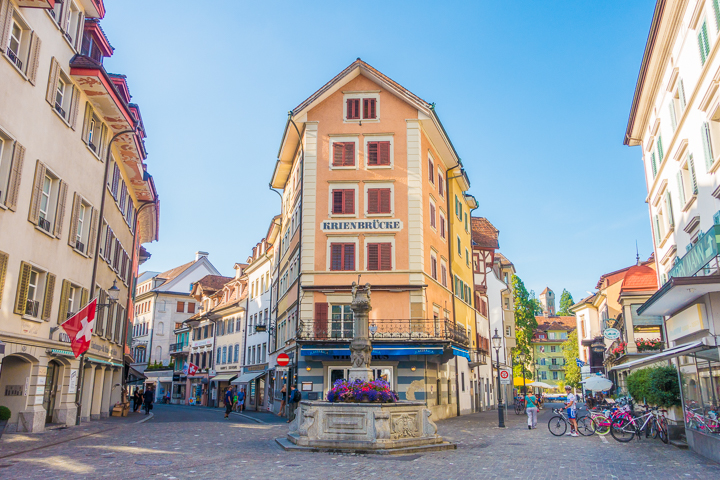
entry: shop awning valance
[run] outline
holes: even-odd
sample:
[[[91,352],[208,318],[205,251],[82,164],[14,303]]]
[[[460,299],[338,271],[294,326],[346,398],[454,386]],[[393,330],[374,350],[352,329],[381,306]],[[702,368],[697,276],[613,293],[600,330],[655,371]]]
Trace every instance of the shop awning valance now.
[[[245,373],[241,375],[237,378],[231,381],[232,386],[233,385],[246,384],[259,377],[265,375],[265,370],[260,372],[253,372]]]
[[[687,354],[705,348],[703,341],[698,341],[667,349],[657,354],[646,357],[619,365],[613,366],[609,371],[617,371],[641,367],[672,358],[683,354]]]
[[[237,377],[237,374],[221,374],[209,379],[212,381],[217,381],[215,382],[224,381],[229,381]]]

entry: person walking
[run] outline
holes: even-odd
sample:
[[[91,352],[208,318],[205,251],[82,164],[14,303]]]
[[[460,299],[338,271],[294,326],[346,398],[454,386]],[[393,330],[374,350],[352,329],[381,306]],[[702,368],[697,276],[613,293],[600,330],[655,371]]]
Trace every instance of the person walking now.
[[[534,394],[530,393],[525,395],[526,410],[528,417],[528,429],[535,429],[537,425],[538,407],[538,400]]]
[[[244,388],[241,388],[238,393],[237,395],[238,401],[238,411],[241,412],[244,410],[245,393]]]
[[[287,423],[292,422],[295,418],[295,411],[299,402],[301,398],[301,394],[299,390],[297,390],[297,385],[293,384],[291,388],[290,393],[288,398],[289,410]]]
[[[287,398],[287,393],[286,384],[284,383],[281,390],[281,399],[282,397],[280,408],[279,416],[283,417],[284,415],[285,417],[285,410]]]
[[[223,418],[229,418],[229,414],[232,410],[233,402],[233,395],[232,388],[227,386],[224,397],[225,413],[225,417]]]
[[[134,391],[133,398],[133,412],[137,412],[137,411],[140,407],[143,401],[143,391],[139,388],[136,387]]]
[[[577,398],[575,394],[571,393],[571,387],[568,385],[565,386],[566,396],[566,400],[565,407],[567,410],[568,417],[571,427],[571,431],[566,434],[575,437],[579,436],[577,432]]]
[[[144,407],[145,413],[147,416],[152,408],[152,406],[154,399],[154,392],[152,387],[148,386],[143,395]]]

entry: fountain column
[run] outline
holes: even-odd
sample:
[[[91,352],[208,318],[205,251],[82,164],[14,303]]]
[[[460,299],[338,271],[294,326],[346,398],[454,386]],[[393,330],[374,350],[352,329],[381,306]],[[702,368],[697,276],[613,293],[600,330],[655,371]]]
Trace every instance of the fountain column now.
[[[369,337],[369,312],[372,308],[370,302],[370,284],[366,283],[363,287],[353,282],[352,287],[352,295],[353,299],[350,307],[353,312],[353,318],[354,326],[353,339],[350,345],[351,355],[351,365],[348,381],[353,382],[357,379],[365,381],[374,381],[372,369],[370,367],[372,352],[372,346]]]

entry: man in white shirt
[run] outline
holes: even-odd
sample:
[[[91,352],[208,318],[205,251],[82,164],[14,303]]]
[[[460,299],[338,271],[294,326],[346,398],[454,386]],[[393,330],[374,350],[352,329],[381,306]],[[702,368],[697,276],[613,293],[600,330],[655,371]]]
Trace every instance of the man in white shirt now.
[[[567,435],[578,437],[577,428],[577,412],[576,397],[571,391],[571,387],[568,385],[565,386],[566,396],[566,402],[565,406],[571,426],[571,431]]]

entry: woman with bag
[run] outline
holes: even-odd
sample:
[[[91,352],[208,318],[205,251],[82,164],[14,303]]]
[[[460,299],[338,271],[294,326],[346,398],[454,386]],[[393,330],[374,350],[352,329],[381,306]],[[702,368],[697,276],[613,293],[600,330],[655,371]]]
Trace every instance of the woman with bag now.
[[[528,429],[535,429],[537,424],[538,408],[538,401],[535,395],[531,394],[526,394],[525,397],[526,406],[526,410],[528,417]]]

